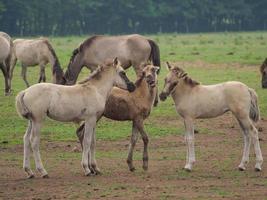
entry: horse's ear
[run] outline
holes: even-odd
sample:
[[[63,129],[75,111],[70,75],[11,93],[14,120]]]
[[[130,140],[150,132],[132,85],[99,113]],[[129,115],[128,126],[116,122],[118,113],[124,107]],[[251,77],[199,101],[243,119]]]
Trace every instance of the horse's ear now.
[[[115,66],[121,65],[120,60],[119,62],[118,57],[116,57],[115,59],[114,57],[113,64]]]
[[[166,65],[168,70],[170,71],[172,67],[171,66],[169,62],[167,60]]]
[[[160,69],[160,67],[158,66],[154,66],[155,71],[158,75],[158,73]]]

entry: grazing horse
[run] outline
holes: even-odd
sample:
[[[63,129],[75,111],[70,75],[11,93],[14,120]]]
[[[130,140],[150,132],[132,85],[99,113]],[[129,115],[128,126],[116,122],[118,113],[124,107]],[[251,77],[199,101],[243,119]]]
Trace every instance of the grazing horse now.
[[[21,75],[27,87],[29,87],[30,86],[27,80],[26,74],[28,65],[29,66],[34,66],[39,65],[40,67],[40,73],[38,82],[46,82],[45,70],[45,66],[49,63],[50,63],[52,67],[53,79],[53,83],[60,84],[62,84],[62,82],[58,82],[59,78],[55,76],[60,76],[60,78],[64,74],[60,66],[60,64],[56,54],[52,46],[47,39],[39,38],[41,39],[31,39],[33,40],[25,39],[18,39],[14,40],[14,52],[12,57],[11,66],[10,77],[12,80],[13,72],[17,60],[20,61],[22,68]]]
[[[9,35],[3,32],[0,32],[0,68],[4,76],[5,82],[5,95],[6,95],[10,94],[11,90],[10,78],[9,76],[10,66],[10,62],[12,51],[13,44],[11,39]]]
[[[132,159],[133,155],[133,151],[138,138],[138,134],[140,133],[144,144],[143,157],[143,169],[146,170],[148,169],[148,153],[147,149],[148,145],[148,137],[144,129],[144,121],[150,114],[154,100],[156,96],[157,91],[156,86],[157,78],[157,74],[159,67],[148,64],[146,64],[141,67],[143,68],[141,76],[135,83],[136,87],[135,91],[131,93],[125,90],[115,87],[113,88],[109,97],[106,103],[105,110],[103,114],[107,118],[119,121],[132,121],[132,134],[130,142],[129,150],[128,155],[127,162],[130,172],[135,170]],[[84,130],[84,123],[78,128],[76,133],[80,141],[81,145],[83,144]]]
[[[74,85],[82,68],[85,66],[92,71],[99,65],[103,63],[107,60],[116,57],[120,60],[124,69],[128,69],[132,65],[137,75],[142,72],[141,65],[149,60],[152,61],[153,65],[160,67],[160,53],[158,45],[152,40],[137,34],[132,35],[114,36],[106,36],[96,35],[89,38],[82,42],[78,48],[74,50],[64,76],[60,74],[57,76],[58,82],[62,82],[62,84],[70,85]],[[155,98],[154,106],[156,106],[158,102],[158,97]]]
[[[85,127],[83,144],[82,161],[81,163],[86,176],[87,175],[93,174],[92,166],[96,166],[96,162],[92,146],[92,138],[93,140],[97,120],[101,117],[105,107],[106,101],[113,86],[117,86],[132,91],[135,89],[134,83],[130,82],[116,58],[113,62],[104,66],[100,66],[89,78],[73,86],[66,86],[47,83],[42,83],[36,84],[19,93],[16,98],[16,107],[19,115],[29,120],[28,127],[24,136],[24,158],[23,167],[29,178],[35,176],[30,168],[30,146],[31,144],[37,170],[39,171],[44,178],[48,177],[48,173],[44,168],[41,159],[39,150],[40,136],[40,128],[46,116],[52,119],[63,122],[76,122],[85,121]],[[92,156],[90,160],[87,159],[90,153]]]
[[[242,159],[238,169],[244,171],[249,159],[249,155],[251,139],[253,143],[256,156],[256,161],[255,170],[260,172],[263,160],[258,137],[258,132],[253,123],[258,121],[260,118],[257,95],[255,91],[244,84],[240,82],[236,82],[232,81],[214,85],[202,85],[190,78],[181,68],[174,66],[174,67],[167,63],[169,71],[165,79],[165,84],[159,98],[164,101],[170,93],[174,101],[177,112],[183,117],[186,132],[185,134],[185,138],[187,145],[187,156],[185,169],[191,172],[194,161],[195,163],[194,138],[194,127],[193,120],[199,118],[211,118],[219,116],[230,110],[238,121],[243,132],[244,140],[244,147]]]
[[[267,57],[262,64],[260,68],[260,71],[262,75],[262,82],[261,80],[262,84],[262,88],[267,88]]]

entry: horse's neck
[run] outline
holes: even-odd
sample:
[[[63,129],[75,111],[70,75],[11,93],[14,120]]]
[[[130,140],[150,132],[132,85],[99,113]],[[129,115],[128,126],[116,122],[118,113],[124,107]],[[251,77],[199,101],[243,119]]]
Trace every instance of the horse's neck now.
[[[176,103],[185,98],[189,97],[192,93],[195,88],[196,87],[198,86],[193,87],[183,82],[179,83],[177,84],[179,84],[175,89],[175,90],[172,94],[172,96],[173,98]]]
[[[77,82],[78,76],[83,66],[83,62],[78,58],[77,58],[71,63],[70,63],[64,75],[64,76],[66,80],[68,84],[69,82],[69,85],[75,84],[76,80]]]
[[[106,71],[106,72],[101,73],[101,77],[98,79],[93,79],[91,80],[91,84],[92,84],[97,88],[99,93],[105,98],[108,98],[109,94],[110,94],[111,90],[114,86],[114,78],[115,72]]]
[[[148,84],[144,78],[143,78],[138,88],[136,89],[139,91],[139,95],[143,98],[145,98],[150,103],[154,102],[154,99],[156,95],[156,87],[154,88],[150,88]]]

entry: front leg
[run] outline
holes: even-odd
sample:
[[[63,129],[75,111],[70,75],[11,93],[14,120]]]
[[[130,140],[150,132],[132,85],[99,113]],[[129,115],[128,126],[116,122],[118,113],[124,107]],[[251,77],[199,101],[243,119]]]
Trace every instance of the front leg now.
[[[193,164],[195,161],[195,157],[194,140],[194,130],[193,119],[189,118],[185,118],[184,120],[185,130],[185,140],[187,144],[187,155],[186,164],[184,168],[184,169],[188,171],[192,171]]]
[[[135,167],[133,165],[133,151],[135,146],[138,139],[138,129],[136,124],[133,120],[132,131],[131,139],[130,141],[128,154],[127,161],[128,166],[130,171],[134,171],[135,169]]]
[[[101,174],[101,172],[99,168],[97,167],[97,163],[95,157],[96,140],[95,132],[95,129],[94,127],[93,134],[91,148],[91,154],[89,159],[91,159],[91,165],[89,165],[89,166],[91,170],[95,175],[100,174]]]
[[[91,175],[92,173],[90,169],[89,170],[89,166],[91,166],[91,160],[89,157],[89,156],[91,153],[91,148],[93,132],[94,129],[96,124],[96,119],[94,118],[92,118],[85,121],[84,131],[84,135],[82,143],[83,148],[82,155],[82,160],[81,164],[84,170],[86,176]]]

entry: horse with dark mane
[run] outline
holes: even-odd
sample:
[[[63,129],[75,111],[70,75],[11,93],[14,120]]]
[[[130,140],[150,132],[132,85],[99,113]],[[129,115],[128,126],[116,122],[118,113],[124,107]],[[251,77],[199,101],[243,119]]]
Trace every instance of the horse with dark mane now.
[[[158,45],[152,40],[137,34],[132,35],[114,36],[106,36],[96,35],[89,38],[82,42],[78,48],[74,50],[64,76],[58,77],[59,78],[58,82],[65,82],[66,85],[72,85],[76,82],[81,69],[85,66],[92,71],[96,69],[98,65],[102,64],[107,60],[112,59],[116,56],[120,60],[123,68],[126,69],[132,66],[137,74],[142,73],[141,64],[147,62],[148,60],[152,61],[154,66],[160,66],[160,54]]]

